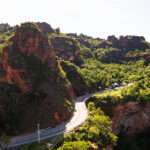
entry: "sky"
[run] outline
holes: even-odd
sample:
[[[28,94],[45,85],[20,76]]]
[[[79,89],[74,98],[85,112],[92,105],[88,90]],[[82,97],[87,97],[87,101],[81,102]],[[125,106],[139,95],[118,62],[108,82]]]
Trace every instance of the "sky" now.
[[[150,0],[0,0],[1,7],[0,10],[0,23],[9,23],[10,25],[14,25],[19,24],[23,22],[29,21],[33,21],[48,22],[54,28],[60,27],[62,32],[71,33],[79,33],[77,34],[83,33],[95,37],[105,38],[109,35],[117,35],[115,36],[124,35],[134,35],[145,36],[148,41],[150,41]]]

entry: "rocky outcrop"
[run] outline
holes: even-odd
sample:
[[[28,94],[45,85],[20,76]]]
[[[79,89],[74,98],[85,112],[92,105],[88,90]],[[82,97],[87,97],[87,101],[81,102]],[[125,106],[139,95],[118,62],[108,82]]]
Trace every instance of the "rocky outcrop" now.
[[[133,102],[128,102],[130,103],[122,104],[118,105],[114,110],[114,112],[112,122],[113,123],[112,126],[113,131],[117,134],[132,136],[136,134],[142,133],[144,131],[149,128],[150,128],[150,103],[141,104]]]
[[[71,116],[73,109],[72,99],[74,95],[71,85],[67,79],[60,65],[56,60],[55,53],[48,41],[48,39],[45,35],[40,29],[37,24],[31,23],[25,23],[18,27],[17,27],[15,35],[10,39],[8,46],[4,48],[2,55],[0,69],[0,115],[2,119],[0,125],[0,130],[6,131],[10,134],[16,134],[35,130],[36,124],[40,123],[42,128],[55,125],[56,124],[66,120]]]
[[[48,23],[44,22],[38,22],[35,24],[37,24],[43,33],[54,33],[55,31]]]
[[[2,66],[6,73],[6,75],[5,77],[7,82],[11,84],[12,83],[14,82],[24,92],[26,92],[26,90],[30,90],[30,86],[25,83],[21,77],[21,74],[26,73],[27,70],[25,64],[24,66],[20,64],[22,62],[18,60],[20,59],[24,59],[24,61],[30,57],[34,56],[33,57],[34,60],[34,57],[36,61],[41,61],[42,64],[47,63],[48,67],[47,69],[50,68],[56,68],[57,63],[55,57],[54,51],[52,49],[49,45],[48,41],[44,34],[42,34],[42,33],[35,24],[25,23],[27,24],[22,24],[21,28],[19,27],[17,28],[16,33],[12,38],[10,41],[14,44],[8,46],[4,48],[2,56]]]
[[[112,46],[111,42],[109,42],[105,40],[102,40],[104,41],[100,41],[102,42],[95,47],[98,48],[108,48],[112,47]]]
[[[80,49],[78,44],[77,41],[71,38],[63,36],[55,36],[57,37],[53,37],[51,40],[52,45],[55,50],[57,56],[62,59],[65,60],[66,60],[77,63],[78,64],[80,64],[81,60],[80,59]]]
[[[143,60],[143,58],[146,63],[150,63],[150,50],[149,49],[145,51],[131,51],[126,54],[124,58],[126,61],[132,61]]]
[[[145,38],[141,36],[120,36],[120,38],[118,39],[114,36],[110,36],[106,39],[112,43],[112,47],[121,49],[126,50],[136,50],[134,49],[144,50],[150,48],[148,43],[146,43]]]

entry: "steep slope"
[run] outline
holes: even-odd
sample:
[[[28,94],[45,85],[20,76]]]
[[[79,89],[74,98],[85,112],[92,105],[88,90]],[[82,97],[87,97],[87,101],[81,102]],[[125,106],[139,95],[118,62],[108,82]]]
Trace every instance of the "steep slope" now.
[[[113,121],[112,127],[114,132],[117,134],[127,135],[131,136],[142,132],[144,132],[142,131],[150,128],[150,115],[149,117],[150,111],[150,103],[143,103],[141,104],[133,102],[130,102],[122,105],[121,104],[114,108],[114,116],[112,121]]]
[[[19,133],[32,131],[36,129],[36,124],[40,122],[41,128],[52,126],[61,122],[68,119],[71,115],[73,110],[73,106],[72,99],[74,95],[70,82],[66,78],[65,74],[56,59],[54,50],[50,46],[47,38],[43,32],[38,28],[37,24],[31,23],[25,23],[18,27],[17,28],[16,33],[9,41],[9,45],[5,47],[2,54],[0,72],[0,118],[2,118],[0,122],[0,134],[3,131],[12,134],[19,134]]]
[[[66,75],[69,81],[71,82],[73,89],[75,92],[77,96],[81,96],[88,92],[89,90],[88,86],[87,85],[79,72],[79,68],[75,65],[69,62],[65,61],[62,61],[60,62],[62,67],[66,73]]]
[[[80,57],[80,50],[79,43],[74,39],[67,36],[62,36],[58,34],[55,34],[55,36],[53,36],[50,40],[54,49],[55,49],[56,55],[60,58],[64,60],[70,61],[78,65],[79,65],[83,62],[82,61]]]

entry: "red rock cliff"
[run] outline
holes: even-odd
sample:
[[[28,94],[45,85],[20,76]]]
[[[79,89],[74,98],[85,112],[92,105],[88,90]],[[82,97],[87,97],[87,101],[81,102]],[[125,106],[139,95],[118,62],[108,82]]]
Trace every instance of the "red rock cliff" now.
[[[140,133],[149,128],[150,128],[150,103],[142,104],[137,103],[133,102],[130,102],[126,104],[121,104],[116,107],[114,113],[113,121],[113,125],[112,127],[114,132],[118,134],[121,132],[127,135],[132,135]]]
[[[41,124],[41,128],[47,127],[68,119],[70,117],[73,110],[73,104],[71,100],[74,95],[72,88],[55,56],[55,52],[51,47],[45,34],[40,30],[36,24],[32,23],[25,23],[18,27],[15,34],[10,40],[8,46],[4,48],[1,60],[0,71],[0,108],[6,108],[0,111],[0,117],[3,118],[2,123],[4,126],[3,130],[9,131],[11,128],[11,132],[16,131],[18,133],[23,132],[27,132],[35,130],[36,123],[38,122]],[[12,123],[15,116],[16,120],[13,128]],[[12,116],[12,121],[10,121],[11,119]],[[6,116],[3,114],[7,114]],[[1,125],[0,130],[1,132]]]

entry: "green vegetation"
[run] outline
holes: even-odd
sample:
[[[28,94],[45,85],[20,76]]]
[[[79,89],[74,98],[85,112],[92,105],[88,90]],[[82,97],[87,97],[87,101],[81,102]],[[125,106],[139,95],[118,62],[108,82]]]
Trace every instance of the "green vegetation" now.
[[[134,63],[130,62],[126,64],[104,64],[95,59],[88,59],[81,69],[81,74],[86,82],[87,82],[88,86],[94,88],[96,91],[100,85],[103,89],[104,88],[111,86],[114,83],[128,83],[138,81],[141,79],[147,80],[148,81],[150,67],[145,64],[142,60],[135,62]]]
[[[5,44],[0,44],[0,56],[2,53],[3,49],[5,46]]]
[[[15,68],[20,69],[20,68],[29,70],[27,74],[22,74],[23,79],[33,85],[35,90],[35,94],[24,95],[20,98],[16,98],[20,91],[10,85],[3,85],[0,89],[0,98],[4,98],[6,99],[3,111],[0,115],[2,121],[4,125],[2,129],[10,133],[10,131],[16,132],[15,130],[21,126],[18,123],[16,124],[18,116],[21,113],[17,111],[17,103],[28,99],[30,107],[31,105],[38,106],[38,96],[44,96],[41,89],[36,89],[37,85],[41,84],[44,78],[45,80],[45,85],[48,79],[53,86],[49,89],[49,94],[53,94],[51,99],[54,99],[56,105],[50,110],[53,114],[53,108],[57,107],[57,111],[63,107],[64,112],[67,108],[69,112],[73,112],[74,108],[69,96],[66,94],[66,90],[72,85],[73,89],[77,96],[83,95],[87,92],[94,92],[98,90],[112,87],[113,83],[118,83],[120,85],[127,85],[133,83],[129,86],[124,88],[107,91],[102,94],[96,94],[88,100],[87,104],[89,111],[89,116],[85,123],[72,132],[65,135],[63,139],[54,149],[63,150],[87,150],[91,149],[100,150],[98,149],[106,150],[110,146],[114,146],[118,140],[118,144],[115,148],[119,150],[133,149],[137,150],[141,149],[145,150],[148,146],[146,148],[147,143],[145,142],[150,136],[143,137],[143,135],[137,135],[132,139],[128,137],[118,137],[112,132],[111,125],[111,120],[107,115],[111,117],[112,111],[104,113],[102,110],[105,105],[114,106],[119,103],[123,104],[132,101],[137,102],[140,104],[150,102],[150,44],[145,41],[144,37],[128,36],[118,38],[111,36],[106,40],[98,38],[94,38],[81,34],[80,35],[74,34],[69,34],[61,33],[58,28],[53,32],[48,34],[49,41],[54,49],[58,60],[58,68],[50,70],[46,64],[42,64],[35,56],[24,56],[18,52],[13,54],[16,49],[11,53],[9,63]],[[34,24],[27,23],[22,25],[23,39],[27,38],[31,35],[35,36],[40,33],[40,29]],[[0,33],[0,56],[3,49],[7,44],[10,38],[13,34],[13,32],[7,32],[3,33]],[[22,150],[51,150],[44,142],[41,144],[36,144],[36,143],[24,146]],[[5,138],[5,134],[0,138]],[[30,80],[26,80],[30,77]],[[130,148],[126,145],[130,145]]]
[[[63,69],[66,73],[66,77],[68,78],[72,85],[73,89],[74,90],[76,95],[79,96],[84,95],[84,93],[88,91],[88,88],[84,80],[83,79],[83,78],[80,73],[80,68],[72,63],[68,61],[61,61],[60,63]]]
[[[117,137],[112,131],[111,128],[111,121],[109,117],[105,115],[103,111],[99,108],[96,108],[94,103],[90,102],[88,102],[87,105],[89,112],[89,116],[85,123],[75,130],[70,133],[64,135],[64,138],[56,144],[56,147],[50,148],[48,143],[53,143],[52,140],[49,140],[40,144],[32,144],[26,145],[22,147],[22,150],[50,150],[54,149],[61,150],[91,150],[89,149],[96,150],[100,150],[98,149],[106,150],[106,147],[107,149],[109,145],[115,145],[115,142],[116,144],[118,138]]]
[[[144,44],[140,39],[139,50],[134,49],[134,37],[127,37],[127,39],[132,41],[131,50],[129,45],[124,48],[118,48],[112,46],[110,42],[105,42],[99,39],[93,39],[89,37],[82,35],[78,36],[78,38],[74,35],[75,39],[80,42],[80,55],[84,63],[78,69],[82,77],[92,92],[92,91],[96,91],[100,89],[104,89],[110,87],[115,83],[117,83],[120,85],[126,85],[132,83],[131,85],[125,88],[120,89],[106,92],[102,94],[97,94],[88,100],[90,113],[94,104],[95,105],[94,109],[95,111],[101,107],[102,108],[107,105],[114,106],[119,103],[126,103],[130,101],[135,101],[141,103],[150,102],[150,69],[148,55],[149,57],[149,49],[142,48],[142,44]],[[84,141],[93,143],[99,148],[103,148],[109,145],[106,141],[109,139],[105,138],[104,137],[105,141],[101,141],[103,139],[100,135],[103,135],[103,132],[99,135],[100,130],[101,131],[99,126],[94,126],[87,122],[77,130],[65,137],[64,142],[65,143],[62,147],[67,145],[69,147],[71,141]],[[100,126],[101,122],[106,128],[107,126],[102,120],[107,118],[106,114],[107,115],[112,116],[112,110],[108,110],[103,116],[97,117],[96,121]],[[124,142],[124,147],[122,143],[122,145],[116,148],[125,149],[125,143],[130,143],[131,147],[137,148],[138,142],[131,140],[133,142],[127,142],[120,137],[118,137],[119,142]],[[95,114],[90,117],[93,118],[91,122],[95,119]],[[105,135],[108,135],[109,131],[107,129]],[[141,141],[141,138],[138,138],[138,141]],[[145,43],[145,47],[147,47],[147,43]],[[105,129],[102,129],[104,133]],[[80,40],[77,39],[80,37]],[[146,141],[144,144],[146,145]],[[139,149],[141,148],[139,145]],[[98,144],[101,143],[102,145]]]
[[[82,59],[83,60],[90,59],[88,58],[93,58],[93,52],[92,54],[91,49],[86,47],[82,45],[80,45],[80,55]]]
[[[109,63],[121,62],[120,57],[122,57],[123,51],[121,55],[121,51],[119,49],[115,48],[111,48],[113,47],[109,48],[98,48],[94,51],[94,55],[96,59],[102,62]]]
[[[87,150],[92,148],[92,144],[90,142],[80,141],[77,141],[73,142],[65,142],[62,147],[58,148],[58,150]]]
[[[61,146],[62,147],[57,149],[60,150],[69,150],[70,146],[70,145],[74,145],[75,142],[77,146],[75,150],[80,150],[80,144],[84,141],[85,144],[87,145],[89,142],[92,143],[93,147],[97,150],[100,148],[104,150],[108,145],[112,145],[116,143],[117,139],[117,137],[112,133],[111,128],[111,121],[103,112],[100,108],[97,108],[93,105],[95,104],[91,102],[86,105],[88,105],[89,113],[89,117],[83,125],[77,129],[77,130],[65,135],[64,139],[65,143]],[[86,147],[82,150],[87,150],[90,148]],[[83,145],[85,146],[84,144]]]
[[[137,82],[132,84],[127,87],[126,87],[119,89],[115,89],[111,91],[107,91],[101,94],[96,94],[89,99],[89,101],[93,102],[97,105],[96,106],[102,105],[105,101],[105,103],[117,104],[115,103],[125,103],[130,101],[134,101],[142,103],[143,102],[149,102],[150,100],[150,87],[144,84],[143,86],[142,82]]]
[[[9,42],[9,39],[15,34],[12,32],[7,32],[5,33],[0,33],[0,56],[1,56],[3,49],[3,48],[7,46]]]
[[[70,118],[74,110],[74,105],[72,99],[71,83],[67,80],[66,75],[61,66],[55,58],[55,54],[53,57],[53,51],[48,43],[47,38],[34,23],[25,23],[18,27],[14,37],[9,41],[11,42],[6,49],[5,57],[3,57],[0,63],[1,78],[0,79],[0,125],[0,136],[5,133],[6,135],[13,136],[34,131],[35,131],[35,125],[38,121],[41,124],[41,128],[49,127],[50,126],[54,126],[62,121],[65,121]],[[27,43],[28,43],[28,48],[36,52],[29,55],[25,52],[22,52],[22,50]],[[40,55],[42,57],[42,53],[45,53],[44,57],[52,57],[44,62],[40,59]],[[7,44],[7,41],[0,41],[3,44]],[[34,53],[38,52],[38,56]],[[29,45],[29,39],[31,40]]]

